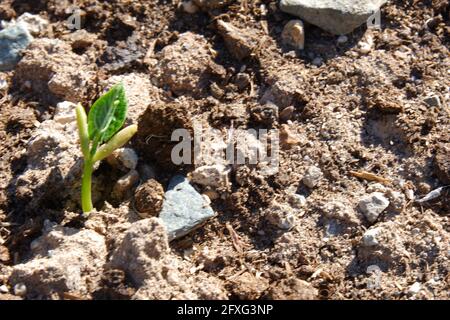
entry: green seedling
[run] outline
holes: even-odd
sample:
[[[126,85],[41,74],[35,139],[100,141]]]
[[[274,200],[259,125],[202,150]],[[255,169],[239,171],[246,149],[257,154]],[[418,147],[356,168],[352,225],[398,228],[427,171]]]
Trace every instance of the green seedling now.
[[[77,105],[76,110],[77,124],[79,133],[81,148],[84,160],[81,193],[81,199],[82,209],[85,215],[89,215],[93,208],[91,193],[92,175],[95,163],[102,160],[107,157],[115,150],[126,144],[137,131],[137,125],[131,125],[119,131],[125,122],[128,105],[123,84],[117,84],[97,100],[92,106],[87,117],[85,110],[80,103]]]

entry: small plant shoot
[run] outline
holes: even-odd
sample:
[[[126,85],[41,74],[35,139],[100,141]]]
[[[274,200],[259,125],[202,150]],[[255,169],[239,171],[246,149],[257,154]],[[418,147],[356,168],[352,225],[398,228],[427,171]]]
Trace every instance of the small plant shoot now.
[[[131,125],[121,130],[126,118],[128,104],[127,101],[124,88],[122,84],[117,84],[97,100],[92,106],[87,116],[82,104],[78,104],[76,108],[77,126],[78,126],[81,148],[84,160],[81,193],[81,199],[82,209],[85,215],[88,215],[93,209],[91,194],[92,175],[95,162],[102,160],[107,157],[115,150],[126,144],[137,131],[137,125]]]

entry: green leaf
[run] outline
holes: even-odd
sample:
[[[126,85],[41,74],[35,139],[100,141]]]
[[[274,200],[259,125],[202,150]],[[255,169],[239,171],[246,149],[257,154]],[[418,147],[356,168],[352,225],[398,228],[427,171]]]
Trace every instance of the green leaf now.
[[[128,104],[126,99],[125,92],[123,85],[121,83],[114,86],[94,103],[88,115],[88,129],[89,139],[96,141],[100,144],[108,140],[122,127],[125,122]]]

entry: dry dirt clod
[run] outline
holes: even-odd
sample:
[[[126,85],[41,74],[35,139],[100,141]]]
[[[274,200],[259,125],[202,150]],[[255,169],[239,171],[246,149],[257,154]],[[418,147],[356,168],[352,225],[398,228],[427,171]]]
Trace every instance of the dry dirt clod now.
[[[109,267],[125,271],[131,278],[137,289],[136,294],[131,298],[139,299],[227,299],[223,285],[220,280],[203,273],[193,275],[189,271],[192,265],[175,255],[171,254],[166,231],[160,220],[156,218],[149,218],[133,223],[126,231],[122,241],[113,253]]]
[[[225,43],[230,54],[237,59],[240,60],[250,57],[253,51],[256,47],[258,43],[258,35],[252,30],[243,30],[236,27],[229,23],[225,22],[221,20],[217,20],[217,27],[220,34],[224,39]]]
[[[450,143],[440,143],[437,148],[436,154],[434,162],[434,169],[439,180],[444,184],[450,184]]]
[[[211,78],[222,78],[226,73],[225,69],[214,61],[214,57],[211,54],[211,46],[203,36],[191,32],[187,32],[180,35],[176,42],[163,48],[156,56],[158,60],[155,66],[151,67],[150,72],[158,87],[166,87],[177,95],[190,95],[199,97],[209,85]]]
[[[88,97],[91,85],[95,76],[94,67],[86,57],[75,54],[67,43],[57,39],[52,39],[42,38],[34,41],[24,52],[24,56],[17,66],[15,74],[15,78],[19,83],[23,84],[28,81],[31,85],[31,89],[47,100],[62,99],[76,103]],[[42,94],[46,92],[50,94],[46,96]]]
[[[134,204],[138,214],[143,218],[158,216],[163,204],[164,196],[164,190],[161,184],[157,181],[153,179],[149,179],[140,185],[136,190],[134,196]]]
[[[31,247],[33,258],[27,262],[15,265],[9,280],[12,285],[16,286],[25,285],[27,289],[25,294],[35,297],[39,295],[46,297],[52,297],[54,293],[71,292],[83,294],[88,294],[95,288],[98,283],[107,254],[105,241],[102,236],[91,230],[80,230],[58,226],[47,221],[44,235],[32,242]]]
[[[268,296],[272,299],[277,300],[311,300],[318,299],[318,290],[309,283],[303,280],[292,277],[293,278],[284,279],[280,281],[270,288]]]
[[[259,299],[264,292],[268,289],[269,285],[269,281],[266,279],[261,277],[257,278],[249,272],[244,272],[244,273],[232,279],[229,284],[231,292],[234,296],[240,299],[245,300],[252,300]]]

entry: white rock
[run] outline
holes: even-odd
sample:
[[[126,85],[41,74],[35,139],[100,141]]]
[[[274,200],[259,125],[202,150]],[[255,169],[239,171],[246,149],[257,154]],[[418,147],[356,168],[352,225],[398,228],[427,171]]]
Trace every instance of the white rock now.
[[[76,121],[76,116],[75,112],[76,104],[73,103],[69,101],[65,101],[57,104],[54,116],[54,120],[59,123],[63,124],[71,122]]]
[[[25,284],[21,283],[19,283],[15,285],[13,289],[16,296],[21,296],[21,297],[25,296],[27,292],[27,288]]]
[[[225,167],[224,165],[219,164],[217,165],[207,165],[196,168],[190,175],[190,180],[194,183],[199,184],[205,186],[209,186],[214,188],[223,187],[227,188],[229,185],[229,177],[230,169]]]
[[[410,286],[408,290],[408,294],[412,295],[416,294],[420,292],[422,285],[421,287],[421,283],[417,282],[414,283],[414,284]]]
[[[372,223],[376,221],[378,217],[389,205],[389,201],[382,193],[378,192],[374,192],[362,198],[359,203],[359,207],[362,212],[365,216],[368,221]]]
[[[266,217],[269,223],[283,230],[288,230],[292,229],[295,225],[296,221],[295,214],[295,210],[288,205],[283,203],[279,203],[274,201],[269,208],[266,209]]]
[[[0,293],[8,293],[9,291],[8,287],[6,285],[2,285],[1,287],[0,285]]]
[[[313,188],[318,185],[323,175],[322,171],[318,167],[314,166],[310,166],[307,170],[302,180],[305,185],[310,188]]]
[[[17,23],[21,23],[25,24],[30,33],[35,36],[38,35],[45,30],[49,24],[48,20],[47,20],[43,18],[38,15],[34,15],[27,12],[21,15],[17,20],[13,20],[9,22],[4,21],[3,20],[1,24],[3,28],[5,28],[12,25]]]
[[[346,199],[339,199],[338,197],[334,196],[329,202],[325,202],[322,207],[322,212],[324,216],[330,219],[336,219],[346,223],[353,224],[360,224],[360,220],[356,211],[349,201]]]
[[[281,36],[284,43],[293,47],[299,50],[303,50],[304,48],[305,37],[303,21],[299,20],[290,20],[285,26],[282,32]]]
[[[289,202],[291,203],[292,207],[296,209],[300,209],[304,207],[305,206],[307,201],[305,197],[302,195],[300,195],[295,193],[289,195]]]
[[[379,240],[377,238],[380,234],[382,230],[382,229],[378,227],[379,228],[375,228],[367,230],[364,234],[362,238],[363,245],[368,247],[373,246],[375,246],[379,244]]]
[[[369,193],[375,192],[386,193],[388,189],[383,184],[379,183],[373,183],[368,186],[366,191]]]
[[[136,168],[138,161],[138,157],[136,153],[133,149],[129,148],[120,148],[116,150],[107,158],[107,162],[114,167],[119,168],[126,170],[133,170]]]

